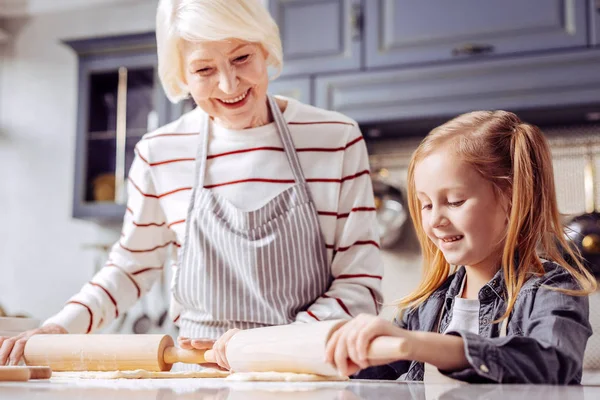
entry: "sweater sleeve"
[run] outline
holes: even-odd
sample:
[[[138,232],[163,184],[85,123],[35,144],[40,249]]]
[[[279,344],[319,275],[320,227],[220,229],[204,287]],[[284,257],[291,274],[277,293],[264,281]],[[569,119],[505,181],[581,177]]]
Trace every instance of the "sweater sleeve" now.
[[[70,333],[91,333],[106,326],[136,303],[153,285],[161,275],[163,266],[170,245],[176,245],[174,233],[167,227],[166,220],[153,182],[149,160],[147,141],[141,140],[136,147],[136,154],[129,173],[127,188],[128,192],[128,201],[120,240],[114,244],[104,267],[70,299],[61,311],[44,322],[44,325],[54,323],[63,327]]]
[[[338,204],[338,216],[336,226],[335,243],[331,244],[335,250],[331,266],[333,280],[329,290],[315,301],[307,310],[298,314],[297,321],[309,322],[317,320],[336,319],[348,319],[361,313],[378,314],[382,299],[381,288],[383,265],[379,249],[379,236],[377,228],[372,182],[370,176],[367,149],[358,125],[353,125],[348,136],[344,157]]]

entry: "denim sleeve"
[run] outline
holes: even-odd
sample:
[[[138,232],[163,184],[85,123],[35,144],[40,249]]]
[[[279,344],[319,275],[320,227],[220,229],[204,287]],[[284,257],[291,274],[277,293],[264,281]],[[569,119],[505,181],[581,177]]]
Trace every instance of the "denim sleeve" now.
[[[385,365],[371,367],[361,370],[351,377],[354,379],[387,380],[397,380],[402,375],[406,373],[410,367],[411,361],[401,360]],[[409,322],[410,312],[405,312],[399,319],[398,317],[394,318],[394,324],[404,329],[409,329]]]
[[[588,318],[589,308],[588,298],[568,295],[541,285],[536,289],[530,288],[520,294],[519,310],[515,309],[509,325],[509,334],[505,337],[486,338],[467,332],[447,332],[462,337],[465,345],[465,354],[471,366],[463,370],[443,373],[452,378],[470,382],[525,383],[550,384],[572,384],[580,382],[584,352],[588,338],[592,333]],[[563,276],[546,283],[556,288],[575,288],[572,278]]]

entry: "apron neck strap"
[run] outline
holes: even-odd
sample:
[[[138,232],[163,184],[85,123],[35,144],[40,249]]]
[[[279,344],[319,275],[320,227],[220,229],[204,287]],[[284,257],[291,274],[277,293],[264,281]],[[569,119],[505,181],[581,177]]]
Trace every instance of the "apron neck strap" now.
[[[295,148],[290,131],[281,111],[278,106],[273,96],[268,95],[268,100],[275,124],[279,133],[287,157],[296,183],[305,183],[305,178],[301,166],[298,155]]]

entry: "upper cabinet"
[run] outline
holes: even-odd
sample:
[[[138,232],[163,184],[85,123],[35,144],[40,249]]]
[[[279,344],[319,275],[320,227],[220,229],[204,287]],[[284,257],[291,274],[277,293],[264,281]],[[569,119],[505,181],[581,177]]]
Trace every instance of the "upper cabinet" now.
[[[312,97],[312,86],[311,79],[307,77],[302,77],[300,78],[288,78],[290,79],[279,78],[269,83],[269,93],[272,95],[280,95],[296,99],[306,104],[313,104]]]
[[[269,9],[279,27],[282,42],[284,57],[284,64],[283,75],[299,75],[323,72],[355,70],[361,67],[361,45],[362,5],[360,0],[269,0]]]
[[[587,0],[512,0],[492,1],[470,0],[379,0],[365,2],[365,30],[366,68],[415,63],[443,61],[481,56],[503,55],[511,53],[588,46],[587,15]]]
[[[600,4],[597,0],[507,0],[499,1],[457,0],[269,0],[269,8],[280,29],[284,55],[284,75],[309,75],[322,73],[345,72],[384,67],[482,58],[495,56],[584,47],[598,42],[598,15]]]
[[[78,109],[73,206],[73,216],[80,218],[121,219],[125,211],[127,174],[134,158],[134,147],[143,135],[167,121],[170,108],[161,88],[156,72],[157,60],[153,33],[126,36],[69,41],[65,43],[76,51],[79,60]]]

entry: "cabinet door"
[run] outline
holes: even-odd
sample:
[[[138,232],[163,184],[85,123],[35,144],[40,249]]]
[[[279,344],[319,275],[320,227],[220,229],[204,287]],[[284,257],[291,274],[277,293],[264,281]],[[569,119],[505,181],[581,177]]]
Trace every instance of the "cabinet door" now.
[[[586,20],[588,0],[512,0],[492,1],[470,0],[374,0],[365,2],[366,66],[373,67],[468,58],[538,50],[586,46],[588,42]]]
[[[536,110],[550,110],[548,117],[568,109],[583,109],[588,106],[600,104],[600,49],[592,51],[588,49],[564,53],[543,54],[515,59],[491,59],[475,63],[462,63],[345,74],[316,78],[315,83],[315,105],[345,114],[362,124],[375,124],[391,122],[417,122],[441,118],[441,122],[461,113],[479,109]],[[394,135],[403,134],[398,128]]]
[[[590,41],[592,46],[600,46],[600,0],[590,0]]]
[[[360,29],[361,11],[361,0],[270,0],[269,7],[271,13],[279,27],[283,47],[284,59],[283,75],[297,75],[323,72],[356,70],[360,68],[361,62],[361,33]]]
[[[134,157],[134,147],[144,134],[157,128],[164,120],[166,102],[156,75],[157,60],[154,51],[144,53],[114,55],[110,57],[98,56],[81,59],[79,75],[79,102],[76,151],[75,184],[73,203],[73,216],[81,218],[110,219],[118,220],[124,215],[126,199],[126,178]]]
[[[279,78],[274,81],[269,83],[269,93],[273,95],[280,95],[293,98],[307,104],[312,104],[312,100],[311,79],[307,77],[308,78],[297,78],[285,79]]]

